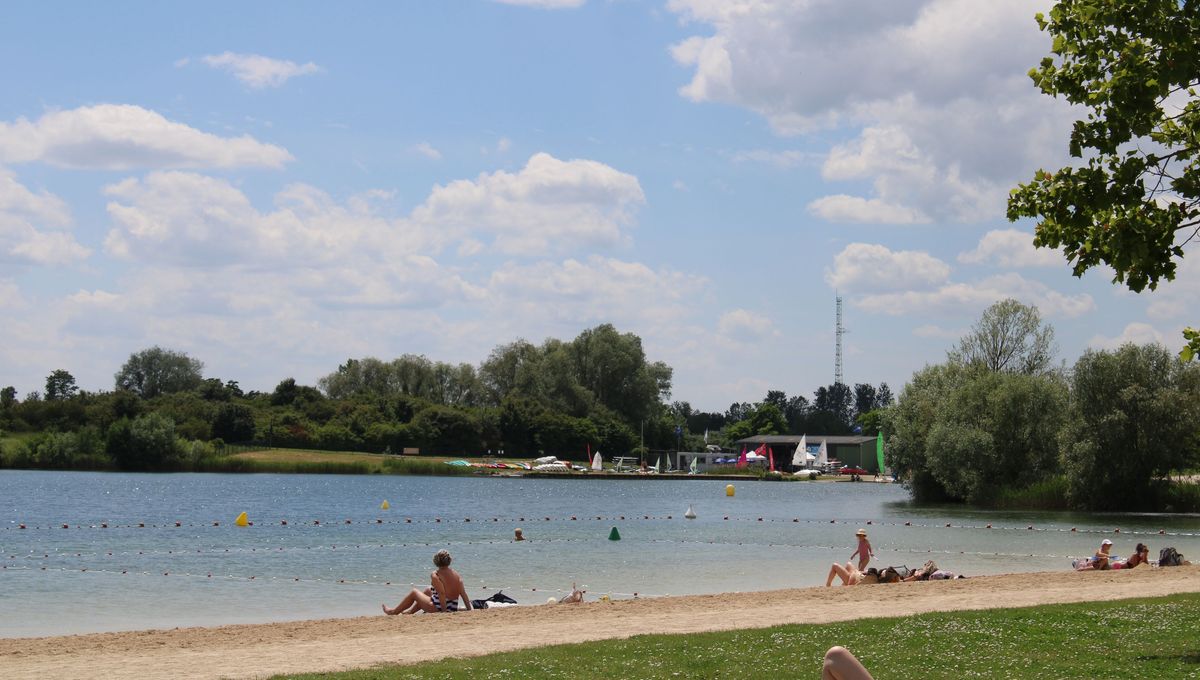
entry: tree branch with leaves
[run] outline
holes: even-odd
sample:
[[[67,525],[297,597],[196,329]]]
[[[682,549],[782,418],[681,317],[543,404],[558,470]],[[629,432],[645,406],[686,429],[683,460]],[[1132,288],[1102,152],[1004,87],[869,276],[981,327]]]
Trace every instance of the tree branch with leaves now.
[[[1042,92],[1085,108],[1087,115],[1074,123],[1069,142],[1069,153],[1080,162],[1054,171],[1038,170],[1031,181],[1014,188],[1008,203],[1008,219],[1037,218],[1034,245],[1062,249],[1077,276],[1102,263],[1114,269],[1114,279],[1137,293],[1174,279],[1178,262],[1200,228],[1200,104],[1195,89],[1200,82],[1200,0],[1060,0],[1047,15],[1037,14],[1038,25],[1053,38],[1051,53],[1029,75]],[[1189,328],[1185,333],[1184,360],[1200,354],[1200,331]]]

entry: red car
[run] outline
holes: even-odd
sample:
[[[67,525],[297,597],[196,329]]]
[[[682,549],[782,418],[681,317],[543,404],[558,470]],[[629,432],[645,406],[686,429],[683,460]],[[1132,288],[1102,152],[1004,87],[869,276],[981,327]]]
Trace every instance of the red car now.
[[[855,467],[846,466],[839,469],[838,474],[843,475],[864,475],[868,474],[866,470],[861,468]]]

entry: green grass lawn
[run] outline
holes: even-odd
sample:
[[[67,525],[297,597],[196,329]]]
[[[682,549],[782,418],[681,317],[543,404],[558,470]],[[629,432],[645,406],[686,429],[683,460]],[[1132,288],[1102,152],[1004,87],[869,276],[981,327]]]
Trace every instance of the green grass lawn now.
[[[407,678],[705,678],[819,677],[822,655],[830,646],[843,645],[855,653],[876,678],[1117,678],[1200,677],[1200,593],[1161,598],[969,612],[952,612],[819,625],[801,625],[689,635],[642,635],[628,639],[564,645],[471,658],[340,673],[277,677],[353,680]]]

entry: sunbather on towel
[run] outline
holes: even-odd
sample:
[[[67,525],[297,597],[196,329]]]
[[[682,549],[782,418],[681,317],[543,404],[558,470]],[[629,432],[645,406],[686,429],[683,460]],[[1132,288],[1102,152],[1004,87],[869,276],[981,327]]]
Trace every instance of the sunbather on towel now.
[[[415,588],[394,608],[389,609],[383,604],[383,610],[386,615],[411,614],[421,611],[432,613],[439,612],[453,612],[458,610],[458,600],[462,601],[466,610],[471,610],[472,606],[461,577],[450,565],[452,559],[448,551],[442,549],[432,558],[437,570],[431,573],[431,586],[423,591]]]

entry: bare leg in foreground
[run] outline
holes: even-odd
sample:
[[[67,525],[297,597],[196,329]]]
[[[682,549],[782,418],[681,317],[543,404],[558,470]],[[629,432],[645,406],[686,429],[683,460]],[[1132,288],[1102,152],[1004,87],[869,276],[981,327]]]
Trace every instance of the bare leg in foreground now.
[[[420,591],[415,588],[394,608],[390,609],[386,607],[386,604],[382,605],[384,613],[388,615],[407,614],[413,614],[419,610],[423,610],[427,612],[435,612],[436,610],[432,602],[429,589],[424,591]]]
[[[851,652],[840,646],[836,646],[829,649],[824,658],[822,673],[822,680],[873,680],[870,674]]]

